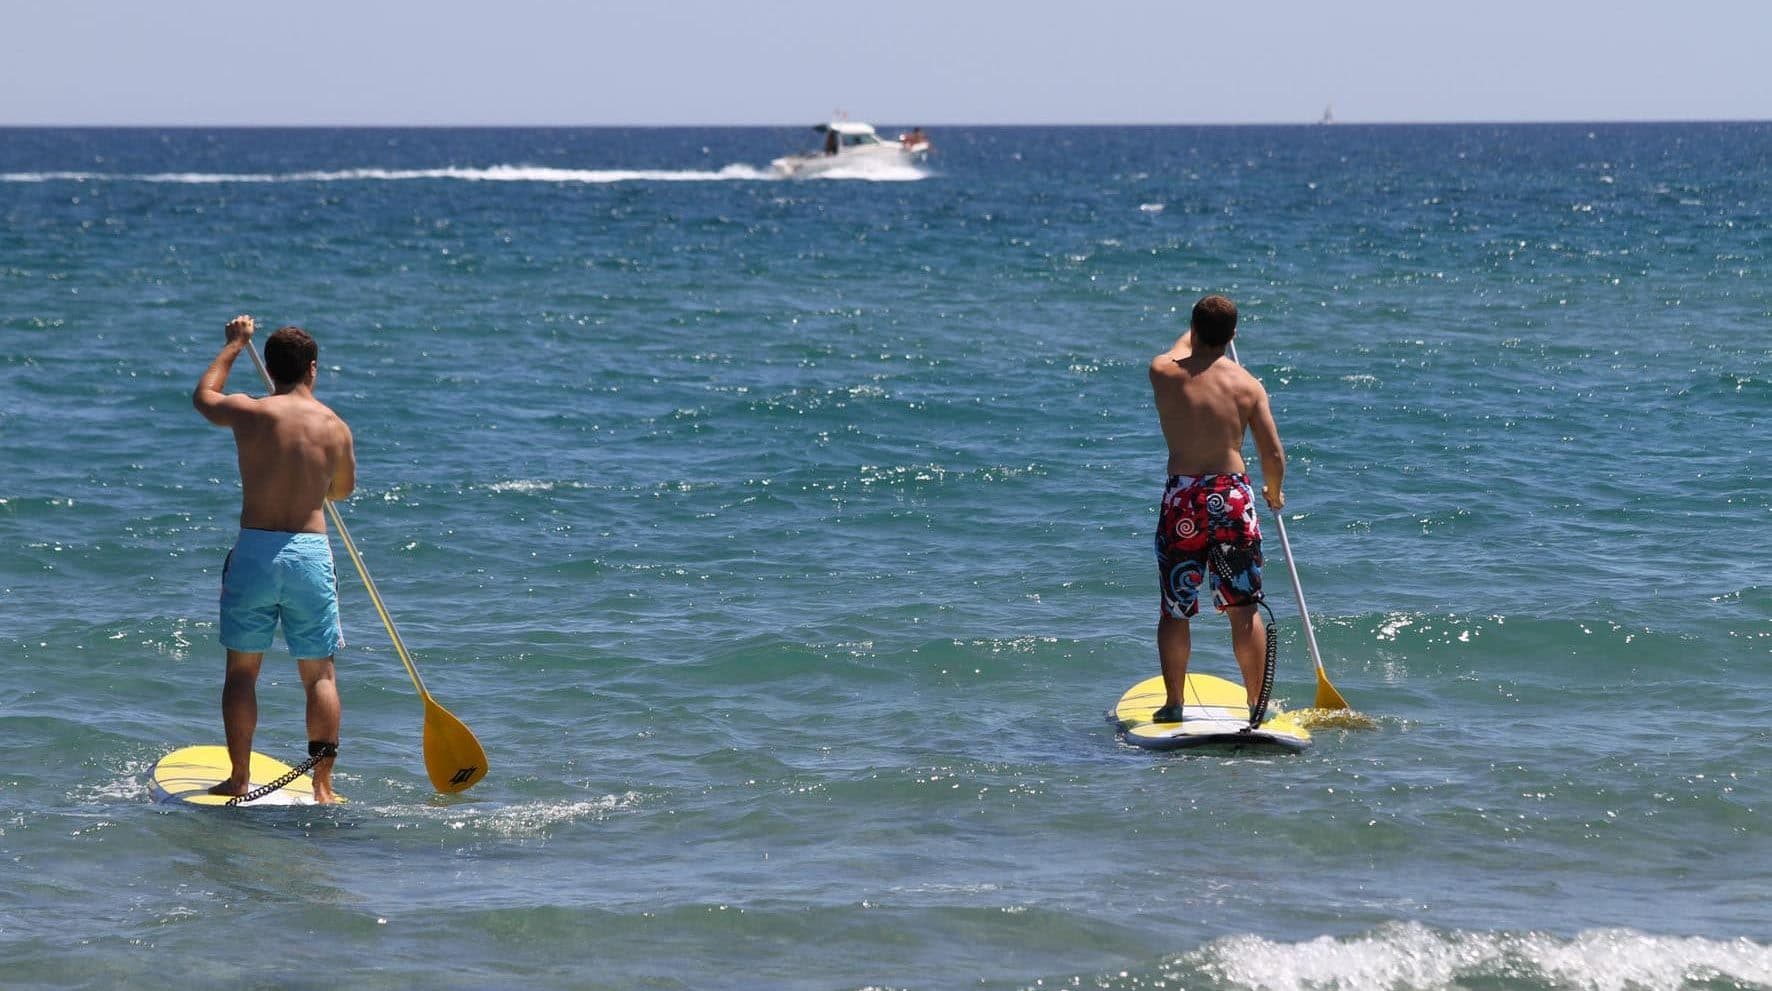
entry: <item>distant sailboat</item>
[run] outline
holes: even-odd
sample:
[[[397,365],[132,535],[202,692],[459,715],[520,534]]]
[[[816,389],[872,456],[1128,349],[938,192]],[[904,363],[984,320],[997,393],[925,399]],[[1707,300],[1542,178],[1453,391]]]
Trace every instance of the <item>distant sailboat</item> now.
[[[1317,123],[1321,125],[1329,125],[1335,123],[1332,103],[1326,106],[1321,118]]]

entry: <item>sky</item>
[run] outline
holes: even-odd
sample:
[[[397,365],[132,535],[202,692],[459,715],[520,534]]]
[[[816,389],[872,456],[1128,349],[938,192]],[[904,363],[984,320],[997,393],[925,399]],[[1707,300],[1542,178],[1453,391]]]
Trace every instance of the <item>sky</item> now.
[[[1772,0],[1688,0],[1684,3],[1574,0],[1218,0],[822,0],[312,0],[280,4],[247,0],[0,0],[0,125],[587,125],[806,124],[843,110],[856,119],[902,124],[1179,123],[1315,122],[1329,105],[1342,122],[1406,122],[1772,119]]]

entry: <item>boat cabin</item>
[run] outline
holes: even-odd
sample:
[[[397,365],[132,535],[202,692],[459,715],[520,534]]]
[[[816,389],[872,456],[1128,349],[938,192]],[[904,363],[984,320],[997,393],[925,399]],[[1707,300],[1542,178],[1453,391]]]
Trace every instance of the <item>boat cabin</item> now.
[[[872,126],[864,123],[845,121],[836,121],[815,125],[814,130],[824,135],[823,150],[826,155],[835,155],[844,150],[883,144]]]

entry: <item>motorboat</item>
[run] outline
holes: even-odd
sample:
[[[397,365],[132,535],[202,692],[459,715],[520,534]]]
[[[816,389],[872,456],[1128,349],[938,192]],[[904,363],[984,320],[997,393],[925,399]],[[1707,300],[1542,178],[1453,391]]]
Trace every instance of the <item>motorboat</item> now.
[[[775,159],[770,166],[780,176],[797,178],[814,176],[838,170],[915,167],[925,161],[932,146],[920,127],[891,141],[882,140],[872,125],[855,121],[839,120],[815,125],[813,130],[823,136],[820,149]]]

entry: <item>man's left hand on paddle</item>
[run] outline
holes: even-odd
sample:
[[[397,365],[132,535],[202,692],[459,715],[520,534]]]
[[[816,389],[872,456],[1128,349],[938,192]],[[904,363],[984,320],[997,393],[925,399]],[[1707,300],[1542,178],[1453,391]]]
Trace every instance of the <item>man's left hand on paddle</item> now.
[[[243,346],[249,345],[255,330],[255,324],[253,318],[249,315],[240,315],[233,318],[225,327],[225,339],[227,343],[238,343]]]

